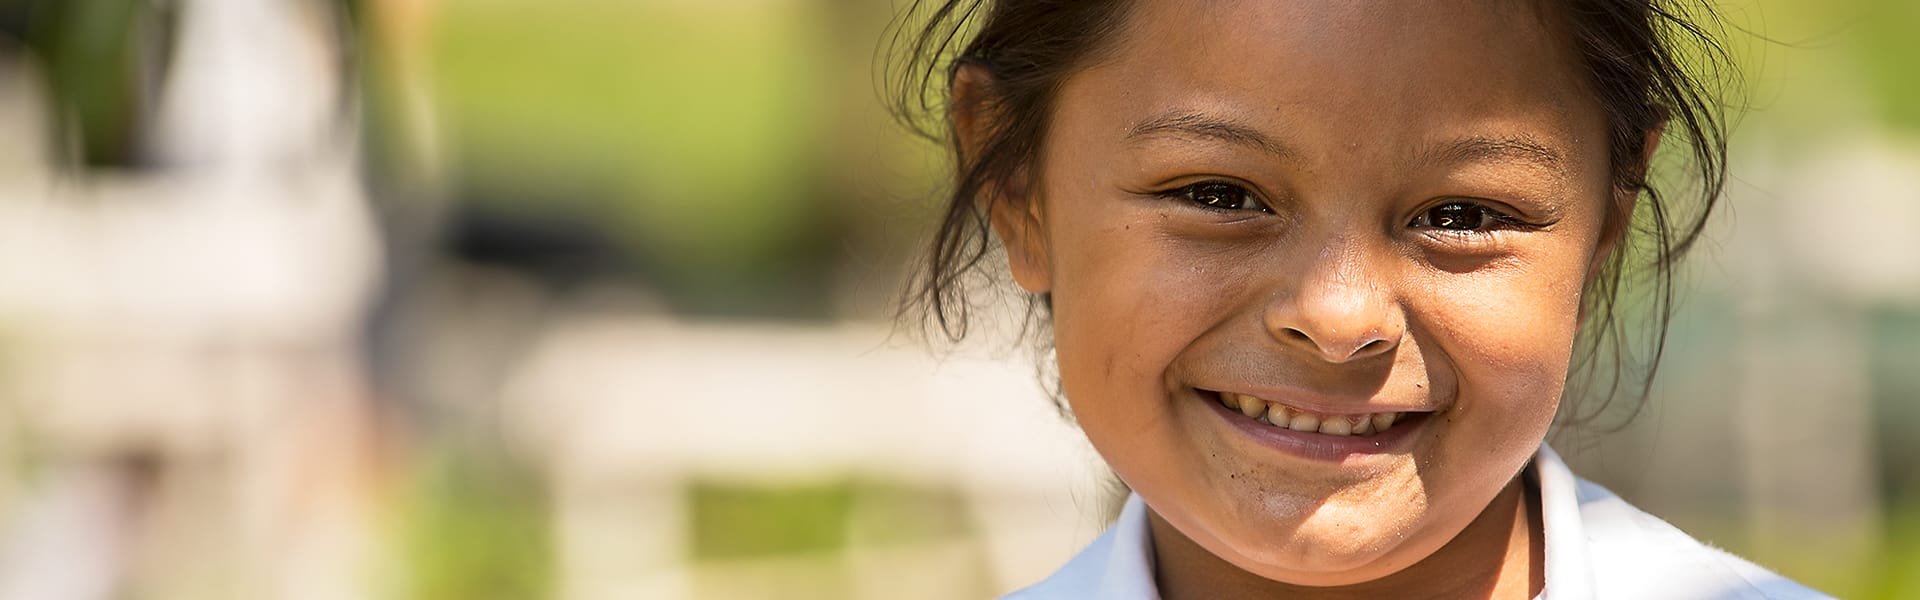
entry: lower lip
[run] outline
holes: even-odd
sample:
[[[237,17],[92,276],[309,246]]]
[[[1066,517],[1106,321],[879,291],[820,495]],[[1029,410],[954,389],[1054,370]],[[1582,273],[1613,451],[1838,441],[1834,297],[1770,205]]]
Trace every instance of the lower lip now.
[[[1221,418],[1257,443],[1294,456],[1314,460],[1338,463],[1364,460],[1373,455],[1401,453],[1417,431],[1423,429],[1432,413],[1411,413],[1386,431],[1368,436],[1339,436],[1299,431],[1267,425],[1206,397],[1209,392],[1198,392],[1203,402]]]

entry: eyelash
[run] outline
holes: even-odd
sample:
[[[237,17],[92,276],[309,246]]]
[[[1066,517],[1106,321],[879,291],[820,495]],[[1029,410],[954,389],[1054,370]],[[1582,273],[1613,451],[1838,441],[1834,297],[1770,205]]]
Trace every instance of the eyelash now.
[[[1429,230],[1446,235],[1467,236],[1486,235],[1497,229],[1531,229],[1532,225],[1497,209],[1476,202],[1464,200],[1451,200],[1423,210],[1408,223],[1409,227]],[[1471,216],[1459,214],[1443,216],[1436,216],[1437,212],[1445,209],[1470,211]],[[1457,221],[1480,221],[1472,227],[1455,227],[1444,224]]]
[[[1163,198],[1183,200],[1203,209],[1221,212],[1232,212],[1248,210],[1255,210],[1262,213],[1273,214],[1273,210],[1258,198],[1256,194],[1241,185],[1219,181],[1205,181],[1176,188],[1155,194]],[[1206,197],[1216,197],[1229,194],[1238,196],[1238,201],[1229,206],[1222,202],[1210,202],[1201,198]]]
[[[1408,223],[1408,227],[1431,230],[1444,235],[1465,236],[1477,236],[1486,235],[1497,229],[1528,229],[1534,226],[1499,210],[1477,202],[1462,200],[1452,200],[1428,208],[1417,215]],[[1165,198],[1183,200],[1203,209],[1222,212],[1234,212],[1252,209],[1262,213],[1273,214],[1273,210],[1257,197],[1255,193],[1238,184],[1220,181],[1206,181],[1175,188],[1155,194]],[[1479,221],[1473,227],[1453,227],[1445,223]],[[1464,210],[1469,213],[1440,216],[1435,213],[1444,209],[1453,212]]]

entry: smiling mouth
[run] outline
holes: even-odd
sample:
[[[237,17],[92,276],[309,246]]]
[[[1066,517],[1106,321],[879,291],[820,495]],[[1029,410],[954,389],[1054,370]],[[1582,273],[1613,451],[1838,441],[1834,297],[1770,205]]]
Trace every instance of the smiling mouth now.
[[[1334,415],[1314,412],[1264,400],[1245,394],[1199,390],[1220,404],[1260,423],[1275,428],[1334,436],[1373,436],[1427,415],[1423,412],[1389,412]]]

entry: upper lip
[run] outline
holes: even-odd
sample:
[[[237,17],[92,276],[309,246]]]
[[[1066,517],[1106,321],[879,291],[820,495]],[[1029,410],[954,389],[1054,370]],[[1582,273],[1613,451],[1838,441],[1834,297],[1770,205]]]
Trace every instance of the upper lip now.
[[[1364,402],[1341,401],[1318,395],[1302,393],[1296,390],[1250,387],[1223,387],[1219,388],[1195,387],[1203,393],[1230,393],[1251,396],[1270,404],[1276,404],[1325,415],[1356,415],[1382,413],[1405,413],[1438,411],[1437,407],[1394,405]]]

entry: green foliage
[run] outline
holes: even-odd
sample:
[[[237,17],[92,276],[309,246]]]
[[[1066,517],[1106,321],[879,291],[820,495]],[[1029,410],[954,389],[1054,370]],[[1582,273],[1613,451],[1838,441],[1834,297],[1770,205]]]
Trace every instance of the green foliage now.
[[[693,509],[693,556],[697,559],[765,558],[786,555],[842,551],[855,546],[881,546],[963,539],[974,532],[962,494],[952,488],[931,488],[880,480],[855,478],[805,484],[775,484],[752,482],[696,481],[688,486],[688,500]]]
[[[1873,560],[1863,564],[1837,564],[1819,545],[1810,545],[1798,549],[1796,554],[1779,557],[1765,565],[1802,583],[1841,598],[1856,598],[1870,600],[1899,600],[1920,597],[1920,503],[1909,503],[1891,507],[1886,517],[1878,552]],[[1731,548],[1737,554],[1741,553],[1739,548]]]
[[[542,486],[524,474],[510,472],[501,460],[483,460],[454,453],[444,453],[425,461],[408,483],[395,518],[409,585],[406,597],[421,600],[533,599],[552,596],[550,510],[541,494]]]
[[[1888,600],[1920,597],[1920,499],[1898,507],[1889,514],[1886,540],[1879,564],[1873,566],[1870,576],[1864,577],[1851,573],[1837,574],[1842,577],[1857,577],[1864,580],[1862,598],[1879,598]]]
[[[162,3],[123,1],[99,1],[61,2],[37,1],[24,3],[30,20],[27,43],[41,60],[48,89],[64,131],[57,142],[77,144],[67,151],[87,166],[126,166],[138,163],[144,116],[151,110],[146,101],[154,91],[148,83],[165,59],[167,16]]]
[[[1920,4],[1909,0],[1869,0],[1862,14],[1864,18],[1857,22],[1857,44],[1852,49],[1866,74],[1867,84],[1876,100],[1874,104],[1881,112],[1887,123],[1910,134],[1920,134],[1920,64],[1920,14]]]
[[[669,285],[712,286],[772,278],[793,267],[791,256],[833,246],[823,233],[820,139],[825,133],[830,71],[814,9],[804,3],[633,2],[621,0],[561,0],[552,2],[466,2],[447,5],[435,50],[436,88],[462,185],[480,200],[511,202],[584,218],[609,227],[655,264]]]
[[[700,560],[717,559],[759,558],[789,554],[838,551],[845,550],[853,496],[852,482],[842,480],[820,484],[786,486],[746,483],[694,482],[688,490],[693,519],[693,557]]]

